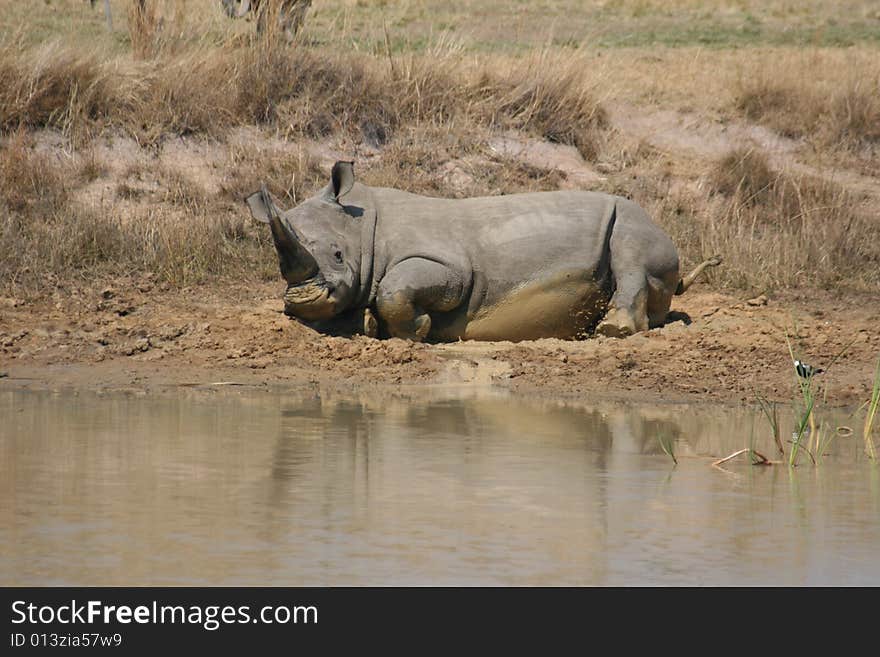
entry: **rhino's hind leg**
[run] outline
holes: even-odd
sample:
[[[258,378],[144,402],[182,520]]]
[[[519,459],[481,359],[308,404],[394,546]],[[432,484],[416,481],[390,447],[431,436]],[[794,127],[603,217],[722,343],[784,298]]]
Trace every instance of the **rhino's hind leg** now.
[[[609,337],[622,338],[649,329],[648,311],[648,285],[645,273],[640,269],[616,278],[617,288],[610,302],[605,316],[596,329],[596,333]]]
[[[664,278],[658,278],[649,275],[647,279],[649,292],[647,306],[648,324],[649,328],[657,328],[666,324],[675,290],[679,280],[676,270],[668,273]]]
[[[437,262],[419,258],[411,258],[396,265],[386,273],[379,286],[376,301],[378,313],[387,325],[391,336],[416,341],[423,341],[428,337],[432,324],[430,311],[449,311],[460,304],[464,287],[463,281],[453,270]]]
[[[368,337],[373,338],[377,338],[379,329],[377,320],[374,316],[369,308],[364,308],[363,325],[363,334]]]

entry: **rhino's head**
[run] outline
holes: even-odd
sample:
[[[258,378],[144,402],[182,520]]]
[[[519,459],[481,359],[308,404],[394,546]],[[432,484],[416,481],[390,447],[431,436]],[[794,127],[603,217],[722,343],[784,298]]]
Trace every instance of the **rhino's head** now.
[[[326,320],[341,313],[355,304],[361,294],[362,228],[365,220],[363,207],[342,204],[342,197],[349,192],[354,184],[353,162],[337,162],[333,167],[331,182],[323,192],[281,215],[265,188],[247,198],[248,205],[255,219],[269,224],[278,255],[281,273],[288,285],[284,296],[285,314],[309,321]]]

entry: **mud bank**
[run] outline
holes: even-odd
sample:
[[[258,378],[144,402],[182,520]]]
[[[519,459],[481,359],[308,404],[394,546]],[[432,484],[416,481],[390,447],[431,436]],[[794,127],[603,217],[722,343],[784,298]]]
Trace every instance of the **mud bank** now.
[[[455,386],[496,385],[524,394],[562,397],[584,395],[662,400],[709,400],[735,403],[753,401],[755,390],[775,400],[792,400],[796,387],[785,338],[788,333],[798,354],[810,363],[829,369],[822,375],[829,404],[855,404],[868,398],[873,369],[880,352],[876,296],[837,298],[826,291],[744,299],[726,294],[696,290],[674,300],[672,323],[624,340],[599,337],[583,341],[475,342],[429,345],[402,341],[325,336],[283,315],[278,283],[168,290],[141,278],[102,286],[55,290],[38,301],[0,298],[0,385],[37,388],[71,387],[144,390],[169,385],[241,384],[250,385],[302,385],[387,387],[442,384]],[[843,349],[845,354],[828,367]]]

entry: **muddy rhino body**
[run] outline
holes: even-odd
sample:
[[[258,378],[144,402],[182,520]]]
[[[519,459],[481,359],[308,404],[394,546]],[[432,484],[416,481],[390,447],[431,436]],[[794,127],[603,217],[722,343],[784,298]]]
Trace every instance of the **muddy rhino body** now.
[[[680,278],[678,254],[670,238],[633,201],[602,193],[575,191],[546,192],[463,199],[437,199],[386,188],[372,188],[355,182],[351,163],[336,163],[330,184],[322,193],[281,214],[265,191],[249,196],[248,203],[255,217],[270,224],[282,273],[288,282],[284,312],[308,322],[323,321],[361,308],[364,312],[364,333],[430,341],[479,340],[513,340],[584,337],[593,330],[618,338],[664,323],[673,295],[690,284]]]

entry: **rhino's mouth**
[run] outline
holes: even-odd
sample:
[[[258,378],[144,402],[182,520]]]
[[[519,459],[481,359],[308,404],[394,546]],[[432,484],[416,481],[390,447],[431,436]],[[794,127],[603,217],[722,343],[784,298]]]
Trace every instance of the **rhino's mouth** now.
[[[332,297],[333,289],[323,277],[319,275],[296,285],[289,285],[284,295],[285,309],[285,314],[310,320],[325,319],[334,315],[336,302]]]
[[[291,286],[287,288],[284,297],[285,302],[289,304],[296,305],[312,304],[317,302],[326,300],[329,295],[329,291],[326,286],[312,284],[308,285]]]

